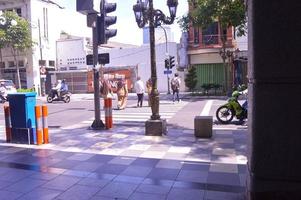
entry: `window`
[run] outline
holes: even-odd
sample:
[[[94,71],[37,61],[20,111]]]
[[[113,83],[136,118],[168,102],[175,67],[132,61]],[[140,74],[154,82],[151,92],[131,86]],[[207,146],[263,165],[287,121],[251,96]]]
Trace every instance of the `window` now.
[[[39,60],[39,66],[46,66],[46,60]]]
[[[16,12],[19,17],[22,17],[22,12],[21,8],[16,8]]]
[[[206,45],[218,44],[218,24],[219,23],[215,22],[214,23],[208,26],[206,30],[205,28],[202,32],[202,42],[205,46]]]
[[[5,68],[5,62],[0,62],[0,68]]]
[[[15,67],[15,65],[14,61],[9,61],[8,63],[8,67]]]
[[[55,61],[49,60],[49,66],[55,66]]]
[[[199,44],[199,29],[198,28],[194,28],[194,44]]]
[[[24,62],[25,61],[21,60],[19,61],[18,62],[18,66],[20,67],[24,67]]]
[[[47,8],[43,8],[43,15],[44,29],[44,38],[48,39],[48,9]]]

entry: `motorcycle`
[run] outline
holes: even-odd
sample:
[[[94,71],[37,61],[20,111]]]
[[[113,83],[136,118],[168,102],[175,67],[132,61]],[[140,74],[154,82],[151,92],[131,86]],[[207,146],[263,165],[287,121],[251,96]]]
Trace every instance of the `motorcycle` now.
[[[61,93],[58,97],[54,92],[54,90],[51,90],[48,95],[47,97],[47,101],[48,103],[52,103],[54,101],[64,101],[65,103],[69,103],[70,101],[70,99],[71,93],[67,91],[68,92],[61,92]]]
[[[229,101],[225,104],[219,107],[216,112],[216,117],[220,123],[225,124],[226,124],[230,123],[233,119],[235,117],[241,122],[247,119],[248,108],[247,107],[247,100],[241,105],[238,100],[238,97],[242,95],[247,95],[247,89],[242,91],[237,91],[237,90],[232,93],[232,97],[227,100]]]

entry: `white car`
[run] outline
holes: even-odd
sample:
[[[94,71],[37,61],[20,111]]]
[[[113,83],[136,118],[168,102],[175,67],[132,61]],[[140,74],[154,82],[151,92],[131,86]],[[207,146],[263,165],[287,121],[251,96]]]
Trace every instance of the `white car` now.
[[[16,93],[17,91],[15,85],[12,80],[8,80],[0,79],[0,81],[2,84],[3,82],[7,90],[8,95],[9,94],[12,93]]]

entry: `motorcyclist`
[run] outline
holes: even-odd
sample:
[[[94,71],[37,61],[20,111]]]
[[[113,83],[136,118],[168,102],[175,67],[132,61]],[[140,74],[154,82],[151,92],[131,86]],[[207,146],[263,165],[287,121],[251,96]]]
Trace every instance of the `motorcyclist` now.
[[[230,98],[232,103],[231,103],[236,112],[236,115],[240,117],[245,109],[246,111],[247,109],[248,104],[247,100],[241,105],[239,104],[238,99],[239,96],[242,95],[242,94],[247,96],[248,90],[247,88],[246,90],[244,85],[240,85],[242,86],[238,86],[237,90],[236,90],[232,93],[232,97]]]
[[[0,84],[0,97],[1,101],[6,101],[7,99],[7,89],[4,83],[2,81]]]
[[[58,91],[58,96],[60,97],[68,92],[68,84],[67,86],[66,81],[64,78],[61,83],[61,86],[59,90]]]
[[[55,96],[59,97],[59,94],[58,93],[61,88],[62,82],[61,80],[57,80],[57,85],[51,89],[52,98],[56,97]]]

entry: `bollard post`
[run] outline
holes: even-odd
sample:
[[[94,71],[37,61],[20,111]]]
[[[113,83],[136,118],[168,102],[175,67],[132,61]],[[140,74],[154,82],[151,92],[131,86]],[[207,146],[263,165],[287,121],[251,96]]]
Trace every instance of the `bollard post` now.
[[[41,111],[41,106],[37,105],[36,107],[35,105],[35,109],[36,125],[36,131],[37,145],[41,145],[43,140],[42,129]]]
[[[113,124],[112,111],[112,98],[108,98],[108,116],[109,124],[109,128],[113,128]]]
[[[42,118],[43,130],[43,134],[44,144],[48,144],[49,143],[49,139],[48,124],[48,107],[46,105],[42,105]]]
[[[105,123],[106,129],[109,129],[109,123],[108,112],[109,112],[108,109],[108,105],[109,107],[108,102],[108,98],[104,98],[104,104],[105,118]]]
[[[110,98],[105,98],[104,101],[105,118],[105,123],[106,129],[109,129],[113,127],[112,114],[112,99]]]
[[[6,142],[11,142],[12,135],[10,134],[12,133],[11,130],[11,121],[10,114],[10,110],[9,106],[5,105],[4,106],[5,121],[6,131]]]

